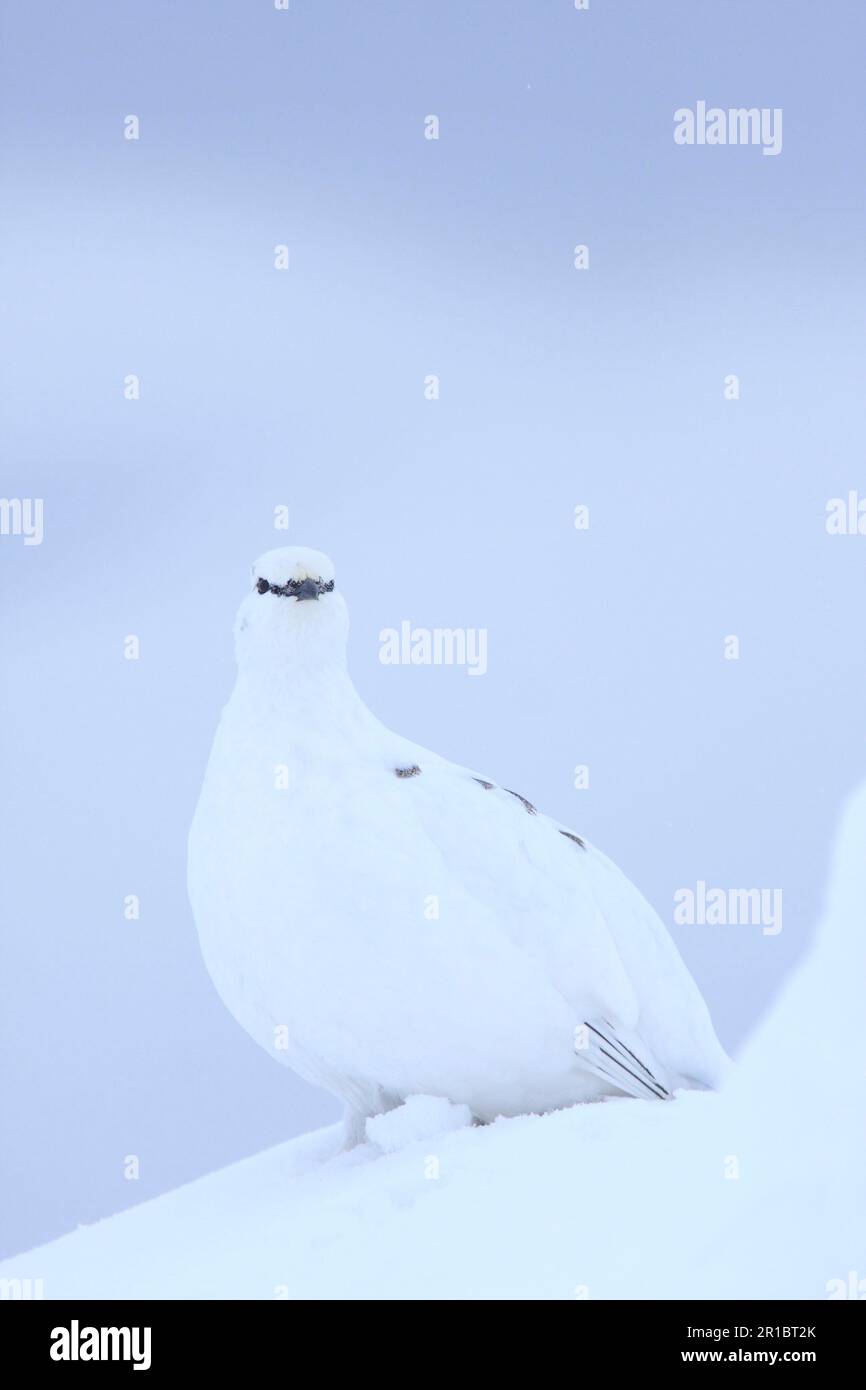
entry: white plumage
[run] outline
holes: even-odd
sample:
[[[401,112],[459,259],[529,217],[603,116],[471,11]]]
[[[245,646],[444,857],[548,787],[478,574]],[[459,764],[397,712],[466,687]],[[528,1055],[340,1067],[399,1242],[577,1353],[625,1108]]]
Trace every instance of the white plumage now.
[[[364,1120],[418,1093],[466,1104],[478,1119],[543,1111],[608,1094],[667,1097],[677,1086],[716,1086],[728,1065],[702,997],[658,916],[621,872],[600,852],[482,774],[457,766],[386,729],[362,703],[346,672],[347,612],[327,556],[295,547],[269,552],[254,566],[252,590],[241,604],[236,625],[238,680],[220,721],[190,835],[189,890],[206,964],[224,1002],[245,1029],[272,1054],[346,1102],[348,1141],[363,1137]]]

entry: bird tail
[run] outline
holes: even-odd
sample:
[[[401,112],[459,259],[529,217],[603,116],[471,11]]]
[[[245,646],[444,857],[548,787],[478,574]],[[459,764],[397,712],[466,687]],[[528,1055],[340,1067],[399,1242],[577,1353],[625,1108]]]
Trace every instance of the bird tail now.
[[[585,1021],[577,1031],[574,1051],[584,1066],[595,1075],[635,1098],[669,1100],[673,1099],[672,1086],[664,1070],[639,1039],[605,1019],[596,1017]]]

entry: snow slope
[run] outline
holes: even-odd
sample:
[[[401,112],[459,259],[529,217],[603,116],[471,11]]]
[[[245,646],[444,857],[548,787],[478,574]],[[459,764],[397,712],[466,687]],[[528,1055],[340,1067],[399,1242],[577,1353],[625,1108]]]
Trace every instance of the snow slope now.
[[[446,1298],[777,1297],[827,1298],[866,1289],[866,1166],[863,1151],[866,1075],[862,1001],[866,961],[866,787],[849,804],[839,835],[826,910],[813,950],[749,1045],[724,1094],[683,1093],[672,1105],[623,1099],[468,1128],[465,1112],[433,1097],[419,1098],[371,1124],[369,1144],[337,1156],[338,1131],[329,1129],[283,1145],[0,1265],[0,1278],[42,1278],[46,1297]]]

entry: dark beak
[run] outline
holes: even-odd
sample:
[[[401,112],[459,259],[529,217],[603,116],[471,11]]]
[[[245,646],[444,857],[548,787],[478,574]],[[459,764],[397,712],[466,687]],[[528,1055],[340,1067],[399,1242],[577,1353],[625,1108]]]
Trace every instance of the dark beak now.
[[[295,596],[298,601],[315,599],[318,600],[319,596],[319,586],[316,580],[308,578],[303,581]]]

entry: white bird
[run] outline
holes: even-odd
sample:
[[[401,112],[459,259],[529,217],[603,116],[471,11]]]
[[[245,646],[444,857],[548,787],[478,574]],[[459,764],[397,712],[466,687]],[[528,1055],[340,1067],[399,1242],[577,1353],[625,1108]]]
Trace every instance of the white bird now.
[[[612,862],[575,833],[542,814],[524,798],[387,730],[361,701],[346,670],[347,610],[326,555],[292,546],[267,553],[254,566],[251,590],[241,603],[235,628],[238,680],[218,726],[189,840],[189,892],[206,964],[226,1007],[263,1048],[345,1102],[347,1144],[363,1140],[366,1119],[421,1093],[466,1104],[478,1120],[549,1110],[610,1095],[668,1098],[677,1087],[715,1088],[729,1066],[700,993],[657,914]]]

